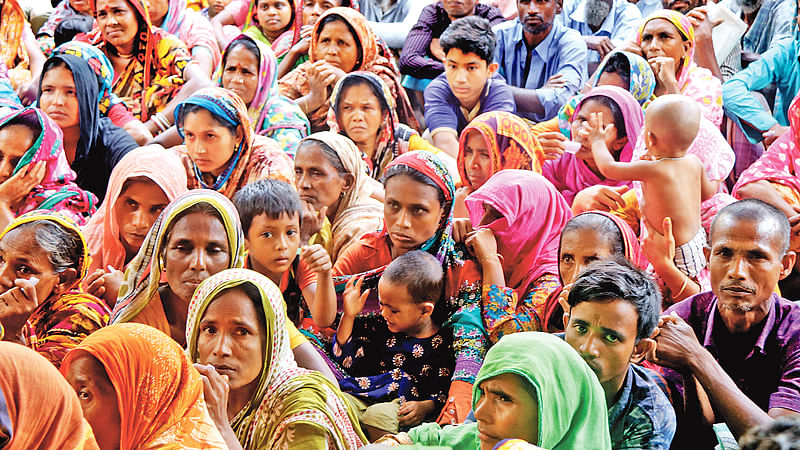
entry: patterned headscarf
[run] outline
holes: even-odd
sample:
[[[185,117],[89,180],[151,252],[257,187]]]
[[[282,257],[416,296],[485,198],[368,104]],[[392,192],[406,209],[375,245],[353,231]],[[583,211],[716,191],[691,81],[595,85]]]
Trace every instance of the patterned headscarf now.
[[[304,1],[297,1],[294,11],[292,24],[290,29],[285,32],[274,41],[272,45],[272,49],[275,53],[276,58],[281,58],[296,44],[301,40],[301,30],[303,26],[303,15]],[[358,1],[354,0],[343,0],[342,7],[348,7],[358,11],[360,10]],[[248,21],[251,21],[254,14],[249,12],[246,19],[246,23],[243,29],[248,29]],[[252,0],[253,4],[258,2],[256,0]],[[255,8],[251,4],[251,9]]]
[[[113,88],[114,70],[112,65],[107,56],[96,47],[83,42],[73,40],[62,44],[54,49],[53,56],[65,54],[72,55],[84,59],[95,73],[99,82],[98,103],[99,109],[102,116],[106,116],[110,108],[115,105],[123,102],[112,92]]]

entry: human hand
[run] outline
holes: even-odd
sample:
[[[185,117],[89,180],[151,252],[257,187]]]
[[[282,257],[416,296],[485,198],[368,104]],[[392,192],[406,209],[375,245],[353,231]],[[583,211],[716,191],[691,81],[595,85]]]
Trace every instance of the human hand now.
[[[39,300],[36,292],[35,287],[39,280],[35,276],[28,279],[16,279],[13,287],[0,296],[0,323],[2,323],[6,336],[16,336],[22,329],[29,317],[39,307]]]
[[[549,78],[543,87],[544,88],[549,88],[553,89],[565,87],[568,82],[563,78],[563,74],[557,73]]]
[[[119,290],[124,278],[124,273],[108,265],[107,270],[99,269],[96,270],[86,278],[85,285],[87,286],[86,291],[93,296],[104,299],[107,305],[113,308],[116,302]]]
[[[362,311],[367,299],[369,295],[370,289],[368,289],[362,292],[362,288],[364,277],[351,277],[346,284],[343,296],[343,314],[345,317],[354,318]]]
[[[665,265],[673,264],[676,249],[676,245],[672,230],[672,223],[670,217],[665,217],[662,224],[663,230],[663,234],[651,226],[648,220],[644,220],[647,231],[647,236],[642,242],[642,250],[646,258],[655,268],[659,268]]]
[[[131,120],[122,127],[140,146],[145,145],[149,142],[153,140],[154,136],[145,124],[138,120]]]
[[[20,205],[30,193],[33,188],[41,183],[46,173],[46,161],[39,161],[33,164],[28,164],[1,184],[0,185],[0,200],[4,202],[13,209],[17,209]]]
[[[322,60],[310,64],[307,69],[307,77],[310,89],[309,94],[305,96],[306,102],[306,108],[310,111],[315,111],[325,103],[329,97],[329,91],[344,73],[339,69]]]
[[[566,143],[569,139],[560,132],[544,132],[537,137],[542,147],[544,154],[546,160],[554,160],[559,158],[564,152],[566,148]]]
[[[230,426],[227,414],[227,406],[229,394],[229,380],[227,375],[220,375],[213,365],[207,365],[195,363],[194,366],[200,373],[203,384],[203,391],[205,400],[211,417],[217,427],[223,429]]]
[[[430,400],[424,401],[407,401],[402,403],[399,408],[398,413],[399,425],[406,427],[419,425],[434,410],[435,406],[434,402]]]
[[[485,259],[497,254],[497,244],[495,236],[492,230],[488,228],[480,228],[468,234],[464,243],[471,252],[481,265]]]
[[[318,212],[311,203],[305,201],[301,201],[301,216],[300,239],[301,245],[305,245],[311,237],[320,231],[324,223],[328,207],[324,205]]]
[[[709,16],[709,10],[707,6],[700,6],[689,11],[686,15],[693,27],[695,36],[695,41],[699,44],[702,42],[713,47],[712,36],[712,29],[723,22],[723,18],[717,18],[716,20],[712,21]]]
[[[647,359],[656,364],[677,369],[686,368],[696,357],[703,348],[700,344],[691,326],[687,323],[674,312],[672,314],[662,316],[652,336],[656,343],[654,348],[648,355]]]
[[[598,52],[602,58],[609,53],[614,50],[615,46],[611,41],[609,37],[605,36],[582,36],[585,41],[587,46],[590,50],[594,50]]]
[[[582,139],[588,141],[590,145],[599,142],[605,146],[605,142],[616,137],[616,129],[613,123],[603,126],[603,112],[598,113],[591,113],[588,121],[584,122],[581,128],[577,130],[578,136]]]
[[[625,41],[618,49],[622,51],[630,52],[643,57],[643,52],[639,44],[634,41]]]
[[[790,244],[790,250],[797,252],[800,252],[800,207],[794,206],[794,208],[797,214],[789,218],[789,222],[791,227]]]
[[[431,55],[437,59],[442,62],[447,58],[442,48],[439,43],[439,38],[434,38],[431,42],[430,47],[429,47]]]
[[[16,92],[21,103],[27,106],[32,104],[36,100],[38,91],[38,80],[36,76],[27,83],[22,83],[17,86]]]
[[[659,83],[667,89],[666,93],[677,94],[678,93],[677,81],[675,73],[675,62],[673,58],[665,56],[654,56],[656,57],[649,58],[648,61]]]
[[[625,203],[623,196],[629,189],[626,185],[613,187],[599,185],[595,185],[582,190],[574,197],[572,208],[573,214],[578,214],[582,212],[596,210],[607,212],[616,209],[624,207]]]
[[[473,227],[470,219],[466,218],[453,218],[453,238],[456,243],[464,242],[468,235],[473,231]]]
[[[300,258],[307,266],[309,270],[318,274],[331,272],[332,266],[332,262],[328,253],[325,248],[318,244],[307,246],[303,246],[301,249]]]
[[[562,308],[565,314],[570,312],[570,306],[568,302],[568,298],[569,292],[572,287],[572,283],[563,286],[557,298],[557,301]]]
[[[768,130],[762,134],[764,141],[764,146],[768,148],[771,144],[786,132],[789,131],[790,127],[779,125],[781,124],[776,124]]]

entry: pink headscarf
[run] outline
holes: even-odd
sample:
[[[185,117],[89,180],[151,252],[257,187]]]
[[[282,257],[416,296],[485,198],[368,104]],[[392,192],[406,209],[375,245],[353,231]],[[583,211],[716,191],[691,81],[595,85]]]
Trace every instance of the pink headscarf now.
[[[514,289],[520,297],[526,294],[529,287],[535,280],[547,273],[558,275],[558,254],[559,238],[561,230],[572,215],[569,205],[551,183],[539,174],[525,170],[508,169],[497,172],[484,185],[467,197],[465,201],[472,224],[479,224],[484,212],[484,203],[493,206],[503,217],[484,227],[493,231],[498,243],[498,251],[503,257],[505,268],[512,268],[512,273],[506,277],[508,286]]]

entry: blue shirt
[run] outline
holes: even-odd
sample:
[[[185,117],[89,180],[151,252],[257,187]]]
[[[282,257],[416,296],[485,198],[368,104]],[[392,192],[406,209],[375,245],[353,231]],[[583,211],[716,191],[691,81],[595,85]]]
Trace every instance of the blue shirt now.
[[[771,48],[774,43],[783,39],[791,39],[793,35],[792,28],[795,17],[796,4],[790,0],[764,0],[752,24],[742,38],[742,50],[762,54]],[[718,4],[727,8],[736,16],[741,16],[742,10],[738,0],[724,0]]]
[[[650,370],[631,363],[628,369],[627,376],[615,402],[611,405],[608,411],[612,448],[617,449],[669,449],[676,430],[676,414],[667,396],[656,383]]]
[[[461,105],[451,90],[445,74],[441,74],[428,85],[424,92],[425,112],[426,125],[429,130],[433,131],[439,128],[449,128],[455,130],[460,135],[461,131],[468,125],[468,121],[461,109]],[[487,112],[496,111],[517,112],[514,98],[510,88],[500,76],[495,73],[493,77],[489,78],[479,100],[479,110],[477,115]]]
[[[587,23],[585,14],[586,0],[564,0],[562,11],[557,19],[565,26],[577,31],[584,36],[604,36],[610,38],[615,46],[621,46],[625,41],[634,37],[642,17],[641,13],[636,5],[625,0],[613,0],[612,9],[597,32],[593,32]],[[589,62],[600,62],[600,54],[592,49],[589,55]]]
[[[587,79],[587,46],[578,33],[561,25],[557,18],[546,38],[530,51],[530,65],[528,73],[525,73],[525,66],[529,51],[523,37],[523,27],[518,18],[493,27],[498,42],[494,60],[499,66],[498,73],[503,76],[509,85],[527,89],[535,89],[540,102],[546,113],[539,115],[524,111],[518,111],[519,115],[538,122],[550,119],[556,116],[560,107],[572,96],[576,94],[578,90]],[[542,88],[549,78],[558,73],[562,74],[566,85],[561,88]]]

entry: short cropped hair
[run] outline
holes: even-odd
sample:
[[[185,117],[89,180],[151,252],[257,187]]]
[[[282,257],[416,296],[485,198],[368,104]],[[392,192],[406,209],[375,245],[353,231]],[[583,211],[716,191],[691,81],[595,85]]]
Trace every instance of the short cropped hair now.
[[[657,325],[661,309],[661,294],[653,279],[645,272],[635,267],[626,259],[619,257],[592,262],[577,278],[570,289],[567,301],[571,308],[583,302],[601,302],[616,299],[620,299],[628,302],[635,308],[638,314],[637,327],[637,341],[649,337]]]
[[[773,230],[773,236],[780,238],[781,248],[781,254],[785,254],[790,247],[791,229],[788,219],[782,211],[770,204],[758,199],[745,199],[730,204],[721,209],[713,219],[710,231],[709,242],[713,244],[714,231],[718,222],[724,218],[730,216],[736,219],[757,222],[772,221],[776,226]]]
[[[490,22],[486,19],[478,16],[472,15],[453,21],[441,35],[439,44],[446,55],[453,48],[457,48],[465,54],[472,53],[476,54],[488,64],[492,63],[496,47],[496,38],[491,28]]]
[[[419,304],[429,302],[436,304],[442,296],[443,290],[443,270],[440,262],[428,252],[418,250],[405,253],[393,260],[384,271],[382,278],[394,284],[405,286],[414,303]]]
[[[56,26],[53,36],[55,46],[58,46],[66,42],[73,40],[74,37],[82,33],[88,33],[91,31],[94,24],[94,19],[93,17],[81,14],[77,14],[64,19]]]
[[[295,190],[287,182],[271,179],[263,179],[248,184],[234,195],[233,202],[239,214],[243,231],[246,236],[255,216],[265,214],[272,219],[278,219],[283,214],[287,214],[290,218],[296,214],[300,219],[301,213],[301,205],[299,197]]]

